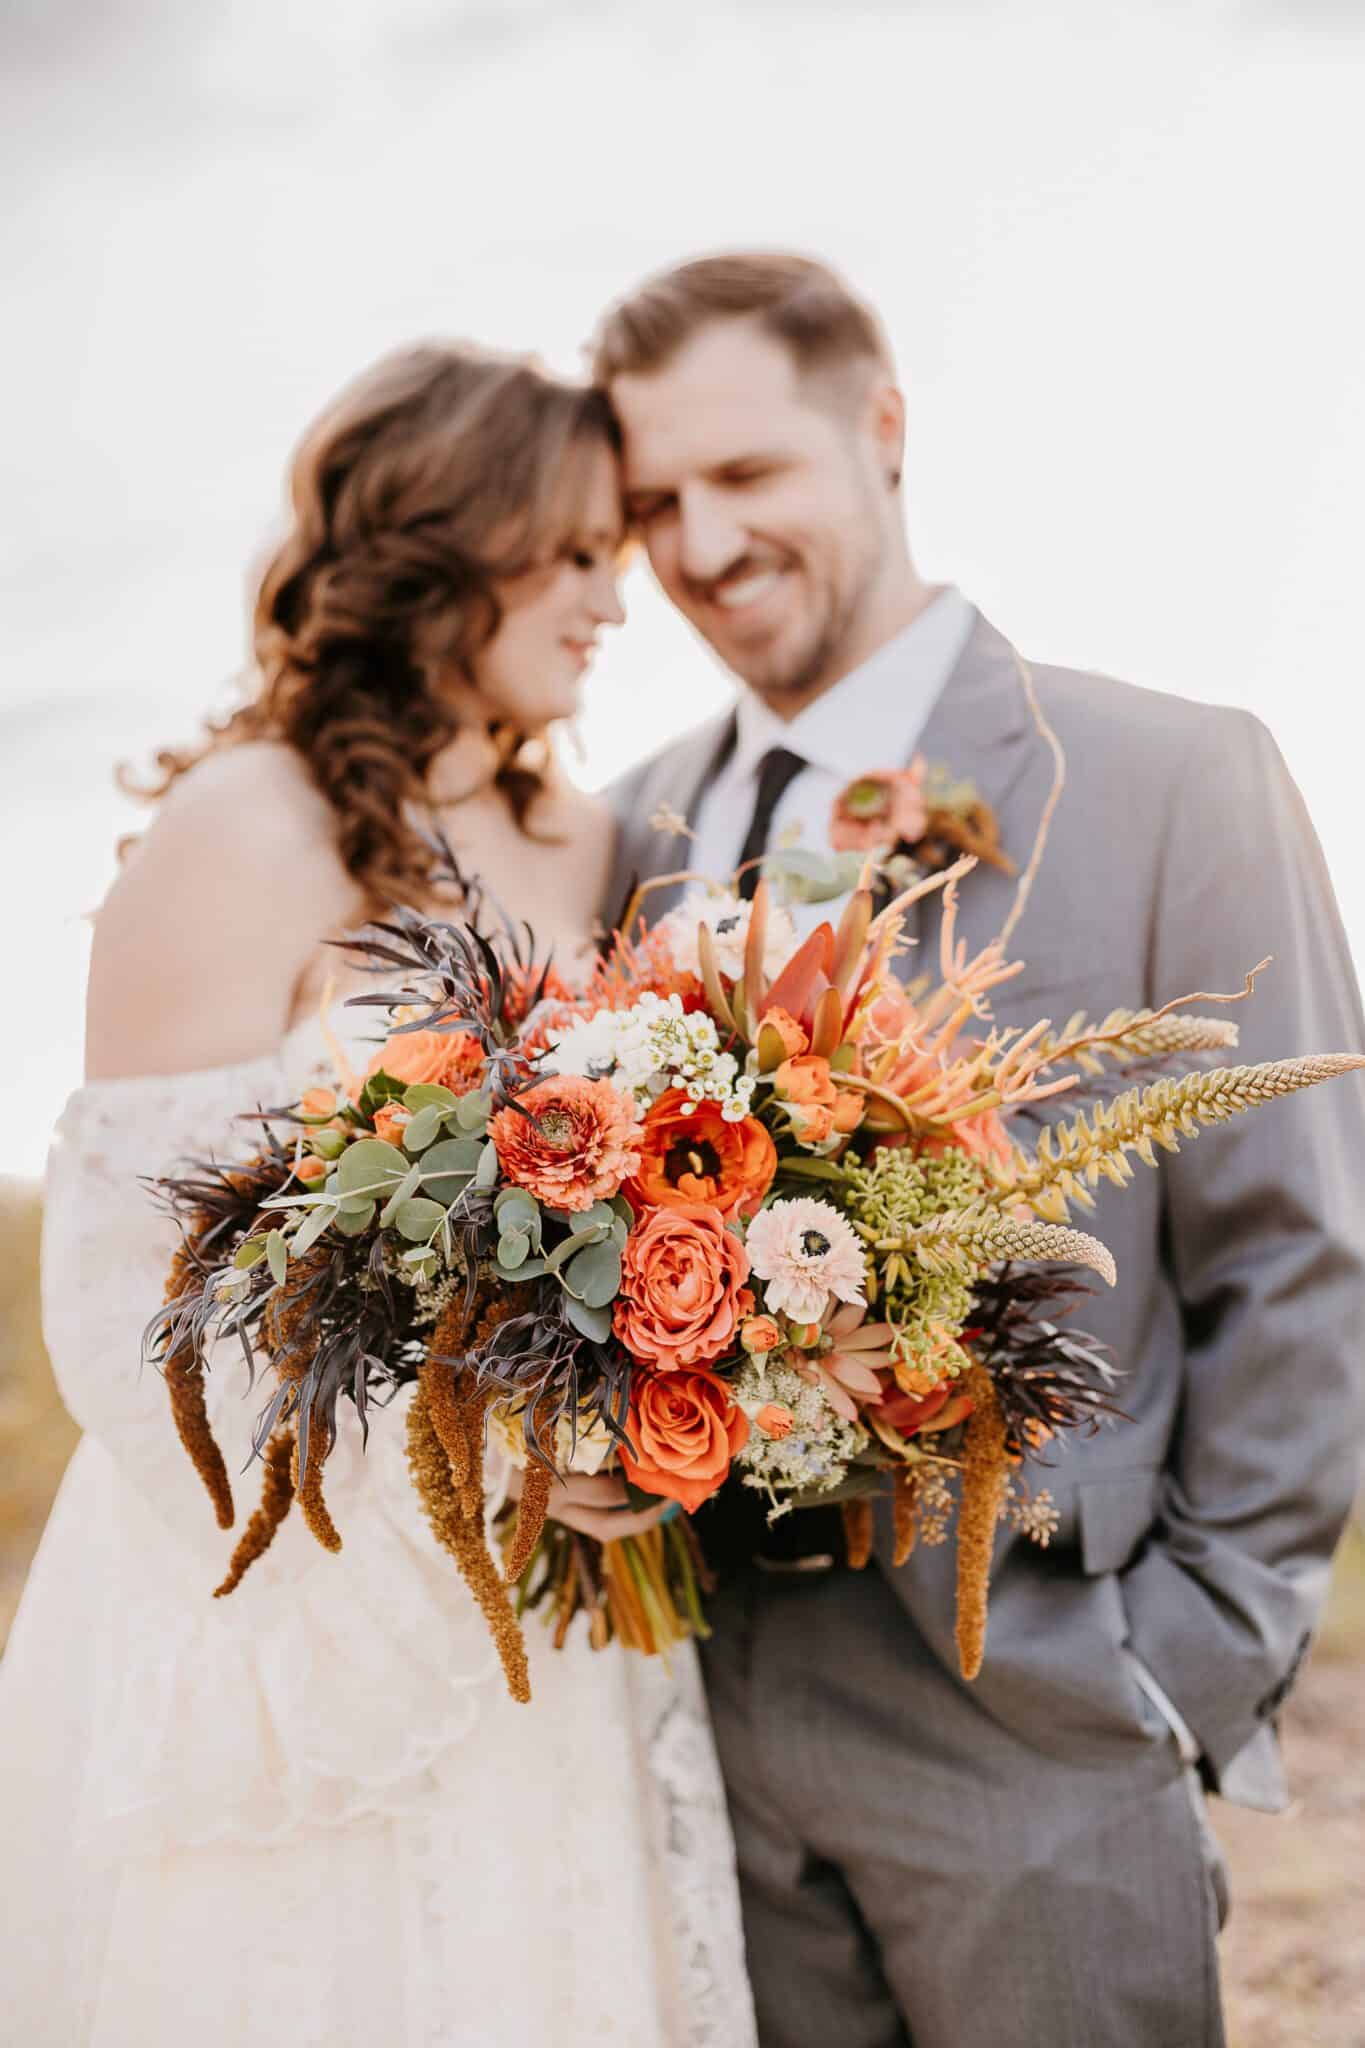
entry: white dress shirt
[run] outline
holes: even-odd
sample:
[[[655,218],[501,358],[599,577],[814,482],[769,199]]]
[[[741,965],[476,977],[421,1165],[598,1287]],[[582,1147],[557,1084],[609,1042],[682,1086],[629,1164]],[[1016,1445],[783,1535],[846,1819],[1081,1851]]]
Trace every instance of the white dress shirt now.
[[[694,822],[696,834],[688,864],[714,879],[728,876],[736,866],[755,803],[760,762],[772,747],[785,747],[809,764],[793,777],[775,810],[768,847],[796,844],[820,851],[828,847],[827,825],[836,796],[857,777],[907,766],[934,705],[966,645],[976,617],[975,609],[954,585],[942,588],[909,626],[789,721],[781,719],[749,689],[738,700],[736,747],[703,797]],[[816,904],[794,904],[791,911],[802,936],[827,917],[836,924],[847,897]]]

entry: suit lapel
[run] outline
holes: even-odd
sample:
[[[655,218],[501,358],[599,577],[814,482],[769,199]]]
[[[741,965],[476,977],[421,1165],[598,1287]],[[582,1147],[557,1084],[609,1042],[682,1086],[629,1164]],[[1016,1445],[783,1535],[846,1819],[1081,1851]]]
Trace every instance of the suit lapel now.
[[[970,780],[1000,820],[1005,850],[1018,867],[1027,859],[1032,828],[1011,797],[1027,769],[1044,755],[1031,718],[1010,643],[978,612],[966,645],[935,704],[913,751],[931,764],[940,763],[957,779]],[[906,935],[916,941],[906,969],[913,976],[936,967],[937,940],[941,924],[941,894],[935,893],[909,910]],[[996,871],[979,868],[961,886],[962,909],[974,944],[988,937],[972,907],[984,898],[995,904],[1015,886]]]

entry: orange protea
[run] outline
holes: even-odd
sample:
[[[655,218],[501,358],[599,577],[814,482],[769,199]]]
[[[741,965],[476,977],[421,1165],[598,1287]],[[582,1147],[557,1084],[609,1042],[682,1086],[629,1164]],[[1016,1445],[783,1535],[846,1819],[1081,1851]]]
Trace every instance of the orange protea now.
[[[596,1201],[614,1195],[641,1164],[641,1128],[634,1102],[604,1081],[565,1076],[545,1079],[518,1098],[518,1106],[505,1108],[490,1120],[489,1129],[505,1179],[525,1189],[550,1206],[574,1212],[588,1209]]]
[[[708,1204],[718,1209],[727,1222],[754,1212],[773,1181],[777,1166],[777,1151],[767,1129],[753,1116],[727,1122],[716,1102],[702,1099],[690,1112],[685,1108],[690,1099],[685,1090],[672,1088],[651,1107],[644,1120],[640,1169],[625,1190],[636,1207]]]
[[[567,981],[553,967],[532,972],[519,967],[508,970],[503,1010],[504,1020],[514,1028],[524,1022],[532,1007],[531,998],[539,992],[539,1002],[576,1007],[574,992]]]
[[[656,931],[629,940],[619,933],[606,957],[597,964],[583,996],[574,1004],[576,1016],[592,1016],[603,1008],[620,1009],[629,1007],[649,992],[664,998],[678,993],[686,1013],[707,1008],[707,998],[699,976],[678,966],[665,937]]]

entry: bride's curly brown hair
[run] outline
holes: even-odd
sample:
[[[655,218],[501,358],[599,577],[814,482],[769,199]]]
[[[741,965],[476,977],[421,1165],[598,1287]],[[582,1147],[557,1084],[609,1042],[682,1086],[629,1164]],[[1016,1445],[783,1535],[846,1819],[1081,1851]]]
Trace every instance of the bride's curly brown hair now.
[[[409,347],[380,361],[347,388],[308,431],[291,462],[291,527],[264,570],[253,612],[254,687],[249,699],[224,718],[207,721],[208,738],[198,746],[157,752],[158,781],[133,792],[153,800],[215,748],[251,740],[281,740],[296,749],[336,813],[339,850],[347,869],[372,899],[411,896],[429,879],[434,852],[408,813],[422,799],[429,765],[461,728],[459,680],[468,705],[475,658],[501,623],[495,584],[544,562],[572,540],[589,461],[602,446],[618,447],[617,430],[603,393],[553,377],[533,362],[462,344]],[[529,805],[545,785],[550,759],[546,736],[503,725],[492,728],[500,765],[496,777],[524,828]]]

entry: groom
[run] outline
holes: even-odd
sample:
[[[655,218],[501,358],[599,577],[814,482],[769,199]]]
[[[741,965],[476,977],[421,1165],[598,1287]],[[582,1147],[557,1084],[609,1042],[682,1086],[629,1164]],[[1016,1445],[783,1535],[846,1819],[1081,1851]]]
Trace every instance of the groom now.
[[[824,1514],[755,1528],[730,1566],[705,1664],[743,1878],[749,1964],[766,2048],[1206,2048],[1223,2040],[1213,1936],[1226,1904],[1221,1868],[1202,1817],[1202,1786],[1266,1809],[1285,1803],[1274,1725],[1309,1643],[1357,1476],[1365,1305],[1365,1090],[1352,1080],[1206,1134],[1123,1191],[1103,1188],[1093,1226],[1118,1257],[1118,1289],[1083,1304],[1081,1321],[1117,1353],[1126,1422],[1071,1447],[1044,1476],[1062,1516],[1049,1550],[1003,1535],[997,1550],[985,1668],[971,1687],[956,1675],[952,1548],[922,1548],[898,1571],[882,1525],[874,1569],[848,1571]],[[664,592],[744,686],[737,709],[644,763],[613,792],[621,828],[612,909],[630,877],[690,866],[721,875],[799,828],[806,845],[822,843],[832,800],[852,779],[923,757],[977,784],[1016,863],[1027,859],[1052,774],[1007,641],[956,589],[927,587],[908,553],[902,515],[903,404],[878,319],[822,264],[765,253],[690,262],[647,283],[605,316],[595,355],[623,426],[629,506]],[[995,1005],[1003,1023],[1241,988],[1247,968],[1273,953],[1252,1000],[1234,1010],[1245,1060],[1361,1046],[1365,1031],[1341,925],[1311,825],[1270,737],[1254,717],[1041,666],[1038,699],[1067,752],[1068,784],[1016,946],[1028,966]],[[985,864],[963,883],[960,924],[975,947],[1000,928],[1016,885]],[[935,964],[940,898],[919,905],[913,973]]]

